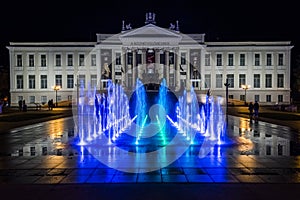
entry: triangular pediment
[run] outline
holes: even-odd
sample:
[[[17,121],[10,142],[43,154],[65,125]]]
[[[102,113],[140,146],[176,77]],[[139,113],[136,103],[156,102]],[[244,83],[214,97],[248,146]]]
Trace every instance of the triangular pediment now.
[[[136,29],[126,31],[120,35],[120,38],[138,38],[143,37],[158,38],[156,37],[165,38],[181,38],[181,35],[178,33],[174,31],[159,27],[153,24],[148,24],[144,26]]]

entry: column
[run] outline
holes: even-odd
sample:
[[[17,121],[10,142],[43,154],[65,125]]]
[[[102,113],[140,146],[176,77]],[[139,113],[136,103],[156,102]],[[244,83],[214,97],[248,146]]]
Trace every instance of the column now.
[[[165,59],[164,74],[164,78],[165,76],[167,86],[169,86],[169,50],[166,50],[165,53]]]
[[[137,53],[136,49],[132,49],[133,58],[131,59],[133,59],[132,64],[132,84],[133,88],[135,86],[136,78],[136,71],[137,73],[136,64],[136,53]]]
[[[187,66],[186,73],[186,86],[187,90],[190,90],[191,89],[190,85],[191,87],[190,76],[190,67],[191,63],[189,62],[191,62],[190,57],[190,49],[188,49],[186,57],[187,58],[186,65]]]
[[[158,49],[153,50],[155,51],[155,69],[154,73],[158,72],[158,71],[160,68],[160,50]]]
[[[179,91],[181,86],[180,83],[181,82],[180,77],[180,66],[181,56],[179,52],[179,48],[176,48],[175,51],[175,57],[176,55],[175,64],[175,91]]]
[[[125,74],[126,70],[126,49],[124,48],[122,48],[121,59],[121,68],[122,66],[121,72],[122,70],[121,81],[123,83],[121,83],[123,87],[127,85],[126,82],[126,72]]]
[[[146,65],[146,49],[142,49],[142,67],[141,67],[143,71],[143,73],[145,73]],[[138,74],[138,78],[140,78],[141,80],[140,74]]]

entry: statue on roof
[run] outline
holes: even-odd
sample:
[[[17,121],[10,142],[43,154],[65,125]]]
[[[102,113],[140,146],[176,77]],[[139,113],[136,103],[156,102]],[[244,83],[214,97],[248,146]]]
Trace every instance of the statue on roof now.
[[[153,24],[156,24],[155,17],[155,13],[148,12],[150,13],[146,13],[146,17],[145,24],[151,24],[149,23]]]

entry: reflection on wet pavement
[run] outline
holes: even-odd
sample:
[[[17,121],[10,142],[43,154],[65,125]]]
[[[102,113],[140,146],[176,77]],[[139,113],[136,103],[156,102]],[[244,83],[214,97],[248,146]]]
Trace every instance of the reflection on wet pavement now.
[[[221,145],[214,145],[210,147],[210,152],[204,157],[199,157],[199,151],[201,145],[193,145],[178,159],[171,164],[156,170],[145,173],[144,169],[149,162],[156,162],[158,158],[137,159],[135,163],[128,163],[125,153],[119,156],[124,159],[118,160],[117,164],[125,168],[134,166],[140,173],[127,173],[126,170],[122,171],[107,167],[96,155],[91,155],[89,150],[84,147],[77,145],[77,138],[72,118],[59,119],[15,129],[11,132],[0,136],[0,182],[4,184],[17,183],[53,184],[62,183],[87,183],[154,182],[158,183],[169,182],[181,182],[188,183],[201,182],[208,183],[212,182],[235,183],[239,182],[256,183],[300,183],[300,152],[298,135],[287,127],[271,124],[265,122],[251,123],[250,119],[228,116],[227,138],[229,142]],[[112,145],[108,150],[107,162],[115,162],[117,152]]]

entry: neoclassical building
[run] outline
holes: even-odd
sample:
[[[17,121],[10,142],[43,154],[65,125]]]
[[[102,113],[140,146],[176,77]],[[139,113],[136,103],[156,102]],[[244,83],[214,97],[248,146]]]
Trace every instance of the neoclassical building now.
[[[78,87],[93,88],[100,90],[105,90],[108,80],[121,84],[125,89],[132,90],[138,77],[146,85],[147,90],[156,90],[159,83],[164,79],[171,90],[179,91],[185,88],[190,89],[192,86],[197,93],[206,93],[209,89],[212,95],[224,97],[226,88],[223,83],[229,83],[228,90],[229,99],[252,101],[258,100],[261,104],[271,105],[276,103],[285,104],[290,104],[290,93],[291,51],[293,47],[290,41],[264,41],[216,42],[205,42],[205,34],[185,34],[180,32],[178,21],[167,28],[159,27],[156,22],[154,13],[146,13],[145,25],[138,28],[133,28],[123,21],[120,34],[97,34],[97,41],[93,42],[12,42],[7,46],[10,57],[10,82],[11,106],[17,105],[18,101],[25,99],[27,103],[45,103],[50,99],[58,98],[58,101],[72,100]],[[60,90],[55,93],[54,86],[59,86]]]

